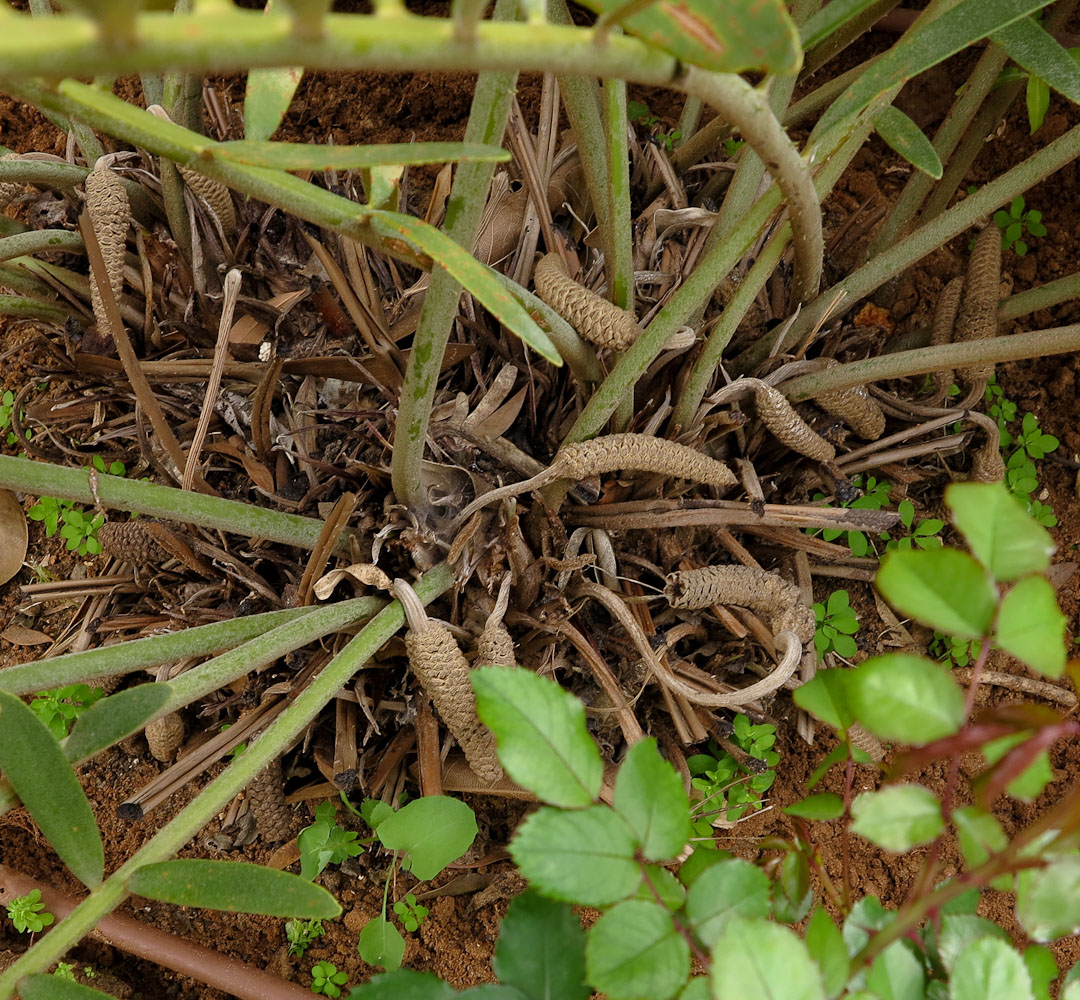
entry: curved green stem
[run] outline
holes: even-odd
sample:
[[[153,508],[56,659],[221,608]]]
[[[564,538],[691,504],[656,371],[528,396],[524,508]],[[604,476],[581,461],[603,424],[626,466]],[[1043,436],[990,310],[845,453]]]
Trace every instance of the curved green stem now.
[[[378,614],[310,683],[243,754],[114,873],[0,976],[0,1000],[13,996],[18,980],[25,975],[44,971],[94,927],[101,917],[115,909],[129,895],[125,883],[141,866],[170,859],[245,786],[296,739],[335,695],[405,623],[400,602],[395,601]],[[430,571],[413,587],[425,605],[452,586],[453,570],[444,562]]]
[[[0,295],[0,315],[6,315],[38,320],[62,327],[72,313],[68,307],[50,304],[37,299],[31,299],[20,296]]]
[[[0,239],[0,261],[6,261],[20,256],[51,251],[83,252],[84,246],[81,235],[75,231],[52,229],[41,229],[28,231]]]

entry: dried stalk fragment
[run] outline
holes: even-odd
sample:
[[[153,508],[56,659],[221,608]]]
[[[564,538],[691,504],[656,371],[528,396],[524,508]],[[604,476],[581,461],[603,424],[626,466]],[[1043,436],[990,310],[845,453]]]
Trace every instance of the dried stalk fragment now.
[[[956,320],[954,340],[958,342],[984,339],[995,336],[997,331],[997,315],[1002,258],[1001,235],[995,224],[989,222],[976,237],[965,280],[964,293]],[[994,364],[979,364],[957,369],[960,376],[969,384],[984,382],[994,374]]]
[[[172,712],[148,724],[145,729],[145,733],[150,752],[155,759],[166,764],[171,764],[183,743],[184,735],[184,725],[183,721],[178,713]]]
[[[877,440],[885,430],[885,416],[881,408],[870,396],[865,386],[858,386],[845,390],[822,393],[814,398],[814,402],[828,413],[844,420],[859,437],[865,440]],[[837,363],[831,359],[828,367],[834,367]]]
[[[283,786],[284,781],[281,759],[277,758],[254,778],[248,787],[247,794],[259,833],[265,842],[288,840],[291,836],[292,822],[292,811],[285,801]]]
[[[673,608],[700,609],[719,604],[729,604],[747,608],[766,615],[775,635],[783,631],[792,631],[804,645],[813,639],[815,628],[814,612],[803,603],[799,588],[776,574],[758,568],[730,565],[718,565],[670,573],[666,578],[665,595]]]
[[[130,220],[130,206],[124,185],[117,175],[99,161],[84,182],[87,211],[101,250],[113,296],[118,302],[122,291],[127,232]],[[100,291],[95,280],[91,280],[91,296],[93,312],[99,329],[108,331],[109,325],[104,310]]]
[[[462,748],[470,767],[483,780],[493,782],[504,777],[496,755],[494,737],[477,717],[475,699],[470,679],[468,662],[447,627],[428,618],[422,604],[406,581],[399,579],[394,582],[393,591],[404,607],[408,622],[405,645],[411,667],[441,717]]]
[[[560,254],[551,251],[535,266],[534,277],[536,291],[540,298],[558,312],[588,341],[598,347],[621,351],[630,346],[641,335],[641,329],[632,313],[622,309],[580,285],[570,277]]]
[[[958,277],[951,280],[942,291],[935,308],[930,344],[936,346],[952,343],[958,313],[964,288],[964,278]],[[946,397],[949,388],[953,382],[954,374],[951,369],[942,369],[932,374],[932,383],[934,387],[933,405],[939,405]]]
[[[178,164],[177,168],[184,181],[194,194],[202,199],[219,222],[223,233],[227,237],[234,235],[237,230],[236,215],[229,189],[218,181],[197,172],[188,167]]]
[[[835,451],[832,445],[811,429],[793,408],[784,395],[772,386],[760,382],[753,387],[757,416],[774,437],[793,451],[819,462],[829,462],[835,458]]]

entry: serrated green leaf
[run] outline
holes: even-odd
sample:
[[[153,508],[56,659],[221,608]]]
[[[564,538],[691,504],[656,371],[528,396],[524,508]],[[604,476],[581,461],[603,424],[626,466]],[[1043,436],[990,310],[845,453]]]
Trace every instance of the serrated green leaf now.
[[[689,858],[683,862],[678,871],[678,879],[685,887],[690,888],[699,877],[708,869],[721,862],[732,858],[732,854],[727,851],[718,850],[710,846],[706,846],[700,842],[695,845]]]
[[[956,732],[964,722],[964,697],[948,669],[923,657],[901,652],[870,658],[849,674],[847,689],[849,701],[856,719],[868,730],[881,739],[917,744],[930,742]]]
[[[1038,78],[1074,103],[1080,103],[1080,68],[1064,47],[1042,27],[1029,17],[1025,17],[994,33],[991,37],[992,41],[1003,49],[1017,63],[1029,72],[1030,78]]]
[[[549,900],[531,888],[513,900],[502,922],[493,960],[493,970],[501,982],[517,988],[530,1000],[547,1000],[558,997],[567,1000],[587,1000],[592,991],[585,983],[585,934],[577,917],[568,904]]]
[[[799,30],[801,44],[804,51],[808,51],[833,33],[876,1],[877,0],[832,0],[806,22]]]
[[[776,0],[693,0],[693,2],[653,4],[619,21],[628,32],[677,57],[679,61],[713,71],[736,73],[754,69],[784,74],[796,72],[802,64],[797,32],[783,4]],[[585,6],[597,13],[613,14],[626,6],[625,0],[587,0]]]
[[[1010,941],[1008,933],[992,921],[974,914],[952,914],[942,916],[937,937],[937,947],[939,956],[946,971],[952,974],[960,954],[969,943],[980,938],[996,938],[1006,942]]]
[[[762,870],[742,859],[732,859],[713,866],[701,874],[691,886],[686,905],[687,916],[696,933],[706,945],[716,944],[732,919],[765,917],[770,914],[770,881]]]
[[[840,932],[824,909],[817,909],[807,924],[805,934],[805,942],[810,955],[817,965],[823,978],[826,996],[831,1000],[840,994],[848,980],[850,963]]]
[[[659,862],[675,857],[682,851],[690,835],[689,799],[683,787],[682,780],[671,765],[660,757],[655,739],[647,738],[633,745],[618,770],[614,788],[614,808],[623,818],[637,837],[643,858]]]
[[[963,638],[979,638],[989,634],[997,604],[997,595],[986,571],[969,555],[949,547],[912,551],[895,551],[885,555],[875,579],[876,587],[890,604],[904,614],[947,634]]]
[[[45,839],[73,874],[88,887],[96,887],[102,880],[104,861],[103,845],[93,812],[78,780],[58,743],[38,716],[16,696],[0,690],[0,768],[31,815]]]
[[[658,865],[645,865],[643,869],[643,877],[634,898],[655,902],[672,912],[679,909],[686,903],[687,893],[683,885],[673,873]]]
[[[1034,800],[1053,779],[1053,771],[1050,765],[1048,753],[1044,750],[1035,756],[1032,763],[1006,786],[1006,792],[1011,796],[1029,801]],[[1010,750],[1030,738],[1031,732],[1019,732],[1000,737],[983,745],[982,751],[988,763],[993,764],[1002,758]]]
[[[503,984],[487,983],[466,990],[455,995],[456,1000],[527,1000],[526,996],[520,990]]]
[[[821,973],[813,961],[803,941],[786,927],[761,919],[736,918],[731,920],[713,947],[711,975],[715,997],[767,998],[779,1000],[826,1000]]]
[[[1062,982],[1061,987],[1060,1000],[1080,1000],[1080,965],[1074,965],[1067,973]]]
[[[179,905],[217,910],[309,919],[333,919],[341,914],[342,908],[327,890],[294,874],[249,863],[200,859],[179,859],[145,865],[135,871],[127,880],[126,888],[134,894]]]
[[[912,942],[907,941],[895,941],[876,957],[867,973],[866,984],[882,1000],[924,1000],[925,976],[922,963],[913,950]]]
[[[977,867],[989,858],[990,854],[999,852],[1007,846],[1008,840],[997,819],[973,806],[965,806],[953,811],[951,818],[955,826],[962,854],[969,869]]]
[[[1023,960],[1031,981],[1034,1000],[1050,1000],[1050,983],[1058,977],[1060,971],[1052,953],[1049,949],[1041,945],[1029,945],[1023,953]]]
[[[412,801],[379,824],[376,833],[381,843],[388,849],[406,851],[411,859],[410,870],[419,881],[428,881],[467,851],[476,836],[477,828],[473,811],[465,803],[447,796],[427,796]]]
[[[668,1000],[676,995],[685,983],[691,971],[689,944],[676,928],[669,913],[657,904],[636,900],[621,902],[603,915],[589,931],[586,958],[589,983],[612,998],[648,997],[652,1000]]]
[[[92,757],[101,750],[138,731],[170,699],[171,689],[167,683],[148,683],[124,690],[96,702],[78,717],[70,734],[62,745],[65,757],[72,762]]]
[[[256,141],[249,139],[218,143],[209,148],[214,156],[232,162],[271,169],[291,171],[311,171],[365,169],[457,162],[505,162],[511,157],[508,152],[497,146],[451,142],[404,143],[359,145],[333,145]]]
[[[25,1000],[115,1000],[112,996],[70,980],[63,979],[54,975],[34,974],[25,977],[19,981],[19,996]]]
[[[409,969],[400,969],[393,972],[376,975],[366,983],[352,989],[348,995],[347,1000],[455,1000],[460,995],[450,985],[433,974]]]
[[[982,38],[1046,6],[1049,0],[979,0],[975,3],[961,3],[905,38],[903,44],[894,46],[863,73],[825,112],[819,122],[816,130],[820,137],[835,127],[849,122],[876,99]]]
[[[826,821],[838,818],[843,814],[844,806],[842,798],[834,793],[820,793],[805,798],[783,809],[784,813],[788,815],[818,821]]]
[[[1066,662],[1065,641],[1066,618],[1059,608],[1056,593],[1047,579],[1041,576],[1031,576],[1017,582],[1002,600],[998,616],[996,642],[1001,648],[1015,656],[1031,668],[1048,676],[1057,677],[1063,674]]]
[[[846,687],[848,671],[839,669],[820,669],[812,680],[796,689],[793,695],[795,703],[801,708],[833,728],[841,730],[846,729],[854,720],[848,701]]]
[[[851,806],[852,818],[851,830],[889,852],[902,852],[935,839],[944,829],[940,802],[930,789],[914,784],[903,784],[863,793],[857,796]]]
[[[472,672],[478,715],[496,736],[499,758],[510,778],[534,793],[543,801],[566,808],[587,806],[594,802],[603,780],[603,763],[596,745],[586,730],[584,708],[580,701],[553,682],[524,669],[488,668]]]
[[[773,918],[781,923],[795,924],[802,920],[809,911],[813,903],[813,892],[810,882],[809,863],[805,854],[798,852],[788,852],[782,859],[778,875],[773,884]]]
[[[678,996],[678,1000],[713,1000],[713,995],[708,977],[704,976],[699,976],[691,979],[684,989]]]
[[[967,945],[958,957],[950,981],[950,1000],[1033,1000],[1030,980],[1022,960],[1010,943],[994,938],[980,938]]]
[[[291,103],[304,71],[302,66],[275,68],[253,68],[248,71],[244,104],[244,133],[247,140],[259,141],[268,140],[279,127]]]
[[[370,965],[380,967],[390,972],[399,969],[405,952],[405,940],[393,924],[379,915],[369,921],[360,932],[357,943],[357,950],[362,960]]]
[[[606,806],[594,806],[575,812],[565,812],[549,808],[542,808],[527,818],[509,845],[509,851],[521,873],[543,893],[553,898],[593,906],[604,906],[628,897],[636,891],[640,877],[640,868],[635,858],[635,840],[625,822]]]
[[[901,111],[890,104],[879,110],[874,117],[874,128],[888,146],[919,170],[936,180],[941,178],[943,171],[942,163],[931,142],[914,121]]]
[[[1024,506],[1001,483],[958,483],[948,486],[944,498],[953,515],[953,520],[975,555],[987,568],[997,582],[1007,582],[1048,569],[1055,546],[1049,532],[1030,517]]]

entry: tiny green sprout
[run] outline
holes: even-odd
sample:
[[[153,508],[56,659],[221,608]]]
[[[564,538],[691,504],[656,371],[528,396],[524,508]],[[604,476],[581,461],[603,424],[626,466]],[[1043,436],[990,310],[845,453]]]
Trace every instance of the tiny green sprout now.
[[[415,932],[424,921],[429,912],[427,908],[417,902],[416,896],[412,893],[408,893],[404,899],[393,904],[393,911],[398,917],[406,931],[410,933]]]
[[[41,901],[41,892],[36,888],[25,895],[14,899],[6,907],[7,915],[19,933],[37,933],[54,922],[54,915],[45,910],[44,905]]]
[[[629,101],[627,107],[627,117],[630,122],[648,128],[654,136],[656,144],[661,145],[668,151],[673,150],[675,142],[682,138],[681,130],[675,130],[666,133],[659,130],[659,119],[646,104],[636,101]]]
[[[910,551],[914,548],[923,549],[937,548],[942,546],[942,540],[939,536],[946,524],[941,520],[934,518],[923,519],[915,523],[915,507],[909,500],[904,500],[899,503],[897,508],[902,525],[911,532],[909,536],[889,541],[886,546],[886,551]]]
[[[363,847],[355,842],[358,835],[354,832],[348,832],[338,826],[335,820],[335,809],[333,803],[325,802],[316,807],[315,822],[300,832],[297,839],[301,863],[301,874],[303,878],[312,880],[330,864],[339,864],[348,858],[363,853]]]
[[[338,972],[334,964],[324,961],[320,961],[313,966],[311,970],[313,981],[310,988],[313,993],[337,998],[341,996],[341,987],[347,982],[348,976],[346,972]]]
[[[879,480],[872,476],[864,478],[860,474],[852,478],[852,484],[858,489],[862,491],[862,495],[842,505],[847,509],[878,510],[888,507],[891,484],[886,480]],[[853,555],[859,558],[873,553],[872,543],[863,532],[855,530],[847,531],[840,529],[824,529],[820,534],[825,541],[833,541],[845,534],[847,543]],[[824,499],[824,494],[818,492],[812,499],[819,501]],[[808,533],[816,534],[818,529],[808,529]]]
[[[100,455],[94,455],[92,458],[92,466],[97,472],[121,477],[126,474],[126,467],[123,462],[116,460],[107,465]]]
[[[729,158],[733,157],[742,146],[745,145],[745,140],[738,140],[731,138],[727,138],[723,143],[724,148]]]
[[[1038,418],[1032,413],[1028,412],[1022,417],[1021,432],[1016,440],[1031,459],[1041,459],[1048,453],[1055,451],[1059,445],[1058,439],[1052,435],[1043,433],[1039,427]]]
[[[933,640],[930,644],[929,651],[939,662],[947,663],[952,667],[967,667],[975,660],[977,653],[978,640],[973,640],[960,638],[935,631]]]
[[[73,982],[75,981],[74,968],[74,964],[59,961],[53,974],[56,978],[68,980]]]
[[[993,217],[994,222],[1002,232],[1003,242],[1003,250],[1013,249],[1018,256],[1024,256],[1028,251],[1028,245],[1023,238],[1025,227],[1030,237],[1043,237],[1048,232],[1042,222],[1042,212],[1035,210],[1025,211],[1025,201],[1022,195],[1018,195],[1011,203],[1008,211],[998,210]]]
[[[65,539],[67,550],[76,552],[81,556],[97,554],[102,551],[102,544],[96,537],[96,533],[104,523],[105,517],[100,514],[92,516],[73,508],[64,513],[64,524],[60,531],[61,537]]]
[[[734,719],[731,742],[750,756],[763,762],[765,768],[759,771],[744,765],[714,741],[710,741],[707,753],[693,755],[686,760],[691,774],[691,786],[697,801],[694,811],[700,814],[706,807],[710,813],[717,813],[728,822],[735,822],[746,813],[760,809],[763,795],[775,781],[775,767],[781,756],[773,749],[776,739],[775,727],[768,724],[752,724],[744,714]],[[710,837],[711,824],[699,815],[692,825],[696,837]]]
[[[830,595],[825,604],[817,603],[813,606],[816,624],[814,643],[821,659],[831,650],[848,659],[857,652],[858,647],[852,636],[858,631],[859,623],[856,615],[849,603],[849,593],[845,590],[837,590]]]
[[[235,759],[242,755],[247,749],[247,742],[241,742],[226,755],[231,759]],[[225,723],[220,726],[220,731],[223,732],[229,728],[233,724],[229,723]]]
[[[5,390],[0,397],[0,432],[10,427],[14,408],[14,394],[9,390]],[[16,444],[17,439],[13,431],[8,430],[4,439],[8,445]],[[31,430],[25,430],[25,439],[30,440],[33,436]],[[20,421],[24,415],[23,411],[20,411]]]
[[[55,689],[41,691],[36,693],[30,707],[39,717],[56,739],[60,740],[67,736],[72,725],[78,717],[104,695],[104,690],[99,687],[92,689],[87,684],[74,684]]]
[[[1033,73],[1029,73],[1018,66],[1009,66],[1002,70],[994,84],[995,89],[1005,84],[1027,80],[1025,99],[1030,133],[1034,134],[1042,125],[1049,109],[1051,88],[1047,80]],[[1065,52],[1080,66],[1080,48],[1068,48]]]
[[[51,497],[42,497],[28,511],[27,516],[32,520],[44,523],[47,537],[52,537],[58,530],[63,516],[66,511],[72,509],[70,502]]]
[[[312,942],[325,933],[322,921],[317,919],[303,920],[291,920],[286,922],[285,929],[287,940],[289,944],[288,954],[301,959]]]

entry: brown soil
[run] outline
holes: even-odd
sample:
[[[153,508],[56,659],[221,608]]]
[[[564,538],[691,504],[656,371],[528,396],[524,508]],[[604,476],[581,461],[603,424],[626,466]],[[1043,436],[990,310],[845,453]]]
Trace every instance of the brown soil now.
[[[313,73],[302,85],[281,135],[316,143],[459,139],[468,115],[472,77],[432,78],[423,74],[331,76]],[[136,917],[307,986],[311,963],[326,959],[348,972],[351,986],[374,972],[359,960],[354,944],[361,926],[379,911],[386,859],[368,852],[346,871],[328,871],[319,880],[337,895],[346,911],[309,950],[303,962],[287,957],[281,920],[221,915],[135,900],[124,908]],[[1076,482],[1080,450],[1076,394],[1080,363],[1076,358],[1045,358],[999,367],[998,379],[1008,397],[1038,416],[1044,431],[1060,437],[1063,446],[1039,465],[1040,481],[1060,523],[1053,531],[1061,559],[1072,560],[1080,540]],[[435,972],[459,988],[491,980],[490,959],[506,899],[477,906],[473,894],[445,895],[429,901],[431,915],[418,934],[408,936],[405,965]],[[79,769],[104,832],[110,872],[189,799],[193,790],[180,793],[139,824],[117,820],[115,806],[161,771],[143,747],[134,757],[115,748]],[[1049,232],[1025,259],[1006,253],[1005,264],[1018,291],[1074,271],[1080,230],[1077,168],[1073,164],[1026,194],[1028,207],[1042,209]],[[828,735],[809,746],[794,734],[794,710],[786,696],[774,705],[783,764],[766,810],[720,837],[720,845],[747,854],[761,835],[793,833],[780,809],[803,796],[807,777],[833,744]],[[872,196],[882,205],[897,195],[910,169],[876,140],[861,153],[828,205],[828,223],[834,230],[854,208]],[[150,963],[133,960],[108,945],[87,940],[70,960],[112,972],[141,996],[193,999],[226,996]],[[1080,117],[1055,95],[1043,130],[1030,138],[1022,107],[1013,111],[1003,132],[987,145],[967,181],[979,185],[1057,136]],[[938,292],[961,268],[964,237],[925,260],[901,281],[890,309],[899,331],[925,323]],[[19,808],[0,817],[0,861],[73,893],[78,888]],[[855,896],[874,894],[893,906],[909,894],[921,860],[919,851],[898,860],[852,837],[851,871]],[[503,847],[525,809],[512,801],[470,798],[481,821],[481,835],[470,857],[436,881],[449,892],[465,872],[498,878],[508,862],[483,863]],[[0,341],[1,386],[16,389],[54,364],[49,353],[26,324],[8,324]],[[0,141],[16,149],[63,152],[63,138],[37,114],[0,97]],[[1007,832],[1021,828],[1080,777],[1080,748],[1066,744],[1053,750],[1056,781],[1033,805],[1002,800],[997,812]],[[965,68],[964,56],[930,75],[906,106],[924,109],[919,123],[933,128]],[[79,565],[35,523],[31,525],[31,559],[62,579]],[[846,584],[863,623],[859,641],[867,654],[885,647],[868,586]],[[184,853],[266,863],[273,850],[260,842],[225,853],[211,841],[221,825],[215,822]],[[841,878],[841,843],[838,824],[817,827],[823,862],[832,879]],[[17,580],[0,589],[0,631],[16,621],[22,601]],[[77,617],[71,604],[29,624],[56,636]],[[1035,328],[1076,322],[1080,305],[1071,304],[1029,318]],[[1059,594],[1073,635],[1080,606],[1077,576],[1071,577]],[[0,667],[32,659],[39,649],[0,640]],[[1011,900],[991,891],[982,902],[986,913],[1010,927]],[[422,212],[434,171],[413,173],[410,210]],[[228,79],[217,86],[222,107],[235,109],[242,102],[243,82]],[[643,96],[671,127],[677,118],[679,103],[650,92]],[[520,100],[528,120],[534,120],[539,89],[535,81],[524,81]],[[6,921],[0,921],[0,954],[24,948]],[[952,844],[946,846],[944,877],[960,869],[960,858]],[[1080,955],[1076,941],[1055,948],[1064,967]],[[942,767],[931,767],[916,779],[941,788]],[[831,262],[841,272],[856,259],[855,244]],[[857,791],[875,786],[875,773],[862,768],[857,777]],[[1013,696],[983,689],[979,702],[1010,700]],[[294,818],[296,832],[311,814],[305,804]],[[839,774],[827,777],[820,790],[839,790]],[[819,579],[819,600],[835,588]],[[840,69],[868,53],[846,54]],[[938,498],[916,494],[916,501],[928,506]],[[410,876],[399,876],[397,896]]]

